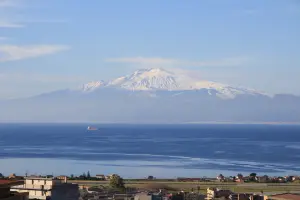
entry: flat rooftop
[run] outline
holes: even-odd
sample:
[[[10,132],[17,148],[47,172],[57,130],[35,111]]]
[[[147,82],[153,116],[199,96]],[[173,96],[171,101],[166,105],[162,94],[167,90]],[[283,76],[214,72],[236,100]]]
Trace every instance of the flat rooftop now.
[[[55,178],[51,178],[41,177],[31,176],[27,176],[29,177],[24,177],[24,179],[35,180],[57,180]]]

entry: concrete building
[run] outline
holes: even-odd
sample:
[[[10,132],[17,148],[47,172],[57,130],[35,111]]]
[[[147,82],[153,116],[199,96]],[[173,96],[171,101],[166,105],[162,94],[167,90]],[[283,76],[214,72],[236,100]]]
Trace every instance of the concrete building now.
[[[0,200],[28,200],[29,198],[29,193],[24,192],[22,193],[11,192],[10,189],[10,188],[14,186],[23,184],[25,182],[21,181],[14,181],[4,180],[0,180]]]
[[[106,176],[102,174],[97,174],[96,177],[97,179],[102,180],[106,180]]]
[[[134,197],[134,200],[163,200],[163,196],[161,195],[155,194],[139,193],[140,194],[136,194]]]
[[[65,181],[67,178],[68,177],[64,175],[60,175],[60,176],[55,177],[56,179],[63,180]]]
[[[207,198],[205,199],[210,200],[217,198],[226,197],[224,198],[229,198],[229,196],[233,193],[229,190],[224,190],[216,188],[207,188]]]
[[[76,184],[72,184],[66,183],[66,180],[64,181],[57,179],[50,178],[30,177],[26,177],[23,185],[19,185],[11,187],[11,191],[22,193],[23,192],[28,192],[29,194],[29,199],[34,199],[49,200],[47,199],[56,200],[78,200],[79,196],[79,192],[78,185]]]
[[[250,193],[232,193],[229,197],[230,200],[264,200],[264,196],[260,195],[258,195]]]

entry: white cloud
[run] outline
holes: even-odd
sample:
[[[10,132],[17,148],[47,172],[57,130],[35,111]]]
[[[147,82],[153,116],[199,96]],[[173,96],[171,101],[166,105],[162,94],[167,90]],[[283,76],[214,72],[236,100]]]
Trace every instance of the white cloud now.
[[[0,21],[0,28],[22,28],[26,25],[20,24],[22,23],[17,23],[6,21]]]
[[[6,45],[0,45],[0,62],[12,61],[25,59],[30,58],[39,57],[45,55],[53,54],[62,51],[68,50],[69,48],[68,46],[60,45],[46,45],[26,46]]]
[[[189,66],[198,67],[219,66],[236,66],[244,64],[248,59],[245,57],[238,57],[222,59],[218,60],[206,61],[194,61],[182,60],[166,58],[154,57],[147,58],[145,57],[123,57],[119,58],[111,58],[105,59],[105,62],[123,63],[127,63],[145,65],[159,65],[180,66]]]

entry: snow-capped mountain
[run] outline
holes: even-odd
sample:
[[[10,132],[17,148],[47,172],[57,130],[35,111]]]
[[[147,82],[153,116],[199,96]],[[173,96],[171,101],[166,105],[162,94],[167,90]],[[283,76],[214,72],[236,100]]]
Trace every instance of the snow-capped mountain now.
[[[242,94],[247,95],[263,95],[265,94],[250,89],[235,87],[228,85],[210,81],[202,80],[197,79],[190,76],[186,73],[180,72],[174,72],[168,71],[164,69],[158,68],[153,68],[151,69],[144,69],[136,71],[132,74],[127,76],[123,76],[107,82],[101,81],[92,82],[85,84],[82,88],[83,91],[94,91],[94,90],[106,87],[123,89],[133,91],[181,91],[200,90],[205,89],[210,95],[215,93],[218,97],[225,98],[233,98],[237,96]]]
[[[85,84],[81,88],[66,90],[60,90],[43,94],[29,98],[4,101],[0,101],[0,121],[37,122],[100,122],[105,123],[109,122],[118,123],[162,123],[227,122],[292,122],[296,123],[300,122],[300,97],[289,95],[275,95],[271,97],[257,91],[199,79],[182,72],[172,72],[162,69],[147,69],[143,70],[139,70],[130,75],[121,77],[108,81],[96,81]]]

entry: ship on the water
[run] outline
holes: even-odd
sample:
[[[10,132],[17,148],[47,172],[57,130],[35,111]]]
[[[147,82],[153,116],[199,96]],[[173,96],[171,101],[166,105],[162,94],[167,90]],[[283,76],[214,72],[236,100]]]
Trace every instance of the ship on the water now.
[[[98,130],[98,128],[89,126],[88,125],[87,130],[91,130],[89,131],[94,130]]]

